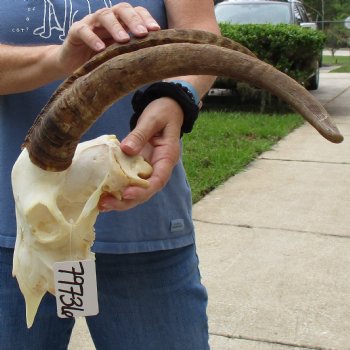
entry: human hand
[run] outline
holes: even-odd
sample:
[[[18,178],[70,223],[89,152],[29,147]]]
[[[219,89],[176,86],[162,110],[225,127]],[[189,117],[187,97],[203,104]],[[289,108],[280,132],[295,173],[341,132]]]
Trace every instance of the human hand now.
[[[98,52],[102,50],[114,42],[123,43],[130,40],[129,32],[138,37],[142,37],[147,35],[149,31],[155,31],[160,29],[160,26],[146,9],[142,7],[133,7],[129,4],[124,2],[116,5],[110,8],[103,8],[85,17],[81,20],[73,23],[63,44],[58,47],[58,52],[57,59],[60,69],[65,76],[70,74]]]
[[[178,161],[180,156],[180,134],[183,121],[183,113],[182,109],[175,100],[167,97],[163,97],[152,102],[147,106],[141,115],[135,128],[121,143],[121,147],[122,151],[129,155],[142,154],[147,161],[153,166],[153,172],[149,180],[149,188],[143,188],[136,186],[130,186],[124,189],[122,196],[122,200],[118,200],[111,195],[105,194],[101,196],[99,204],[99,210],[102,211],[119,210],[118,211],[130,209],[146,201],[163,188],[167,183],[174,167]]]

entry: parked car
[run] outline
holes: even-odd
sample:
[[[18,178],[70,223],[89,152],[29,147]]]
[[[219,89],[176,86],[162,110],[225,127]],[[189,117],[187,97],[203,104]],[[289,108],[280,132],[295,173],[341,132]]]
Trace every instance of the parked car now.
[[[301,1],[293,0],[282,1],[264,0],[227,0],[218,3],[215,7],[215,13],[218,22],[226,22],[234,24],[279,24],[281,23],[293,25],[298,25],[304,28],[317,29],[316,23],[311,21],[305,8]],[[314,66],[314,70],[308,79],[307,86],[309,90],[317,90],[319,83],[319,69],[321,65],[321,52],[319,57],[315,58]]]

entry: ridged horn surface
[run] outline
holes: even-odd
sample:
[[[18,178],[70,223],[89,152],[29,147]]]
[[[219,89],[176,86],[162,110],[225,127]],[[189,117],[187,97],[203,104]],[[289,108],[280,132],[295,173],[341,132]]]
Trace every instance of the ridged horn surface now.
[[[50,99],[37,118],[34,124],[42,118],[55,100],[60,96],[62,92],[70,87],[78,78],[87,74],[100,65],[112,58],[126,53],[133,52],[143,48],[152,47],[166,44],[175,43],[210,44],[241,52],[251,56],[256,57],[250,50],[239,43],[224,37],[218,36],[212,33],[199,30],[170,29],[166,30],[151,32],[144,38],[132,38],[129,42],[121,44],[115,43],[100,53],[95,55],[87,62],[78,69],[59,86]]]

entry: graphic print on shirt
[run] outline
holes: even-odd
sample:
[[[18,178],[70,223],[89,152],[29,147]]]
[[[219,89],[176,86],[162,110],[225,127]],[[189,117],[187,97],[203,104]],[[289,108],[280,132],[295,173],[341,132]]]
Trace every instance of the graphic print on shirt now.
[[[43,0],[44,2],[43,21],[41,26],[33,30],[33,34],[41,37],[45,39],[51,38],[54,31],[59,31],[59,40],[64,41],[69,29],[74,22],[77,15],[81,10],[85,15],[92,13],[90,2],[101,2],[101,7],[112,7],[111,0]],[[64,10],[62,12],[62,5],[64,6]]]

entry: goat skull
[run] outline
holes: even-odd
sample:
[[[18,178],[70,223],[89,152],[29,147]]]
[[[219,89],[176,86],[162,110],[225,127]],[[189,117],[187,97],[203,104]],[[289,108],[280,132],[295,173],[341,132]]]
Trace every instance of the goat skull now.
[[[12,173],[13,190],[16,203],[17,233],[13,270],[26,301],[27,315],[27,326],[32,325],[36,312],[42,298],[47,291],[54,294],[54,285],[52,268],[54,263],[60,261],[93,259],[94,255],[89,251],[95,237],[93,226],[96,220],[98,213],[97,205],[101,194],[105,192],[111,193],[117,198],[121,198],[121,190],[128,185],[137,185],[145,187],[148,183],[146,179],[151,173],[152,167],[139,156],[128,157],[120,151],[119,143],[115,137],[105,135],[93,140],[78,144],[71,166],[65,171],[52,173],[35,166],[30,160],[28,152],[24,149],[15,164]]]

